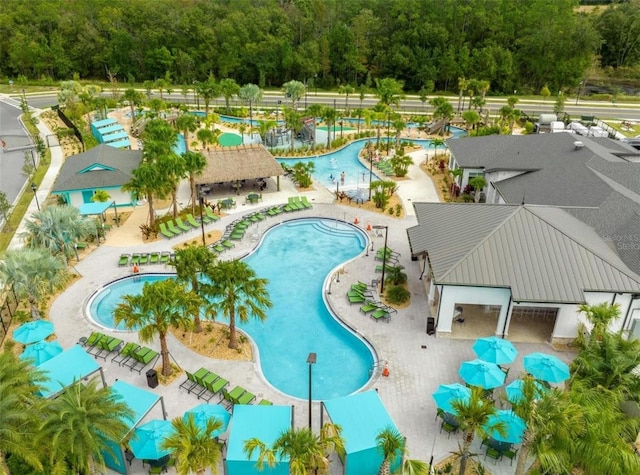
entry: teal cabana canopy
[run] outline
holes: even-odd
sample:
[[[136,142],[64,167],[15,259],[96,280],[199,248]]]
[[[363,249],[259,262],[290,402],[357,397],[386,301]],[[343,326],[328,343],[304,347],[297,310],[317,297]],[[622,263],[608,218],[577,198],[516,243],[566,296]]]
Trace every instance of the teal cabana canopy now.
[[[166,419],[165,415],[166,413],[163,398],[151,392],[119,380],[110,387],[113,393],[126,403],[133,412],[133,417],[124,419],[124,421],[129,428],[129,433],[135,429],[156,405],[160,402],[162,410],[162,417]],[[104,458],[106,466],[120,473],[127,474],[127,467],[121,445],[113,443],[108,443],[110,450],[105,450],[102,454]]]
[[[57,396],[76,381],[79,381],[92,375],[100,371],[103,386],[107,386],[101,368],[93,357],[86,353],[86,352],[79,344],[74,346],[40,365],[38,369],[43,371],[48,379],[42,385],[42,389],[39,394],[45,398]]]
[[[115,148],[129,148],[131,147],[131,143],[129,139],[124,139],[126,140],[122,140],[113,142],[106,143],[108,145]]]
[[[381,400],[377,392],[373,390],[322,402],[332,422],[342,427],[342,436],[345,441],[346,456],[344,462],[344,475],[377,475],[384,458],[381,452],[377,449],[376,436],[388,426],[397,429]],[[391,468],[392,472],[398,468],[402,459],[399,455]]]
[[[269,446],[285,431],[292,427],[292,406],[286,406],[234,405],[232,424],[228,441],[226,460],[226,475],[289,475],[289,460],[279,460],[272,469],[266,468],[261,472],[256,468],[259,452],[255,451],[249,460],[243,450],[244,441],[253,438],[257,438]]]
[[[109,202],[96,202],[86,203],[80,206],[79,210],[79,214],[83,216],[102,215],[109,207],[114,206],[115,209],[115,201]]]

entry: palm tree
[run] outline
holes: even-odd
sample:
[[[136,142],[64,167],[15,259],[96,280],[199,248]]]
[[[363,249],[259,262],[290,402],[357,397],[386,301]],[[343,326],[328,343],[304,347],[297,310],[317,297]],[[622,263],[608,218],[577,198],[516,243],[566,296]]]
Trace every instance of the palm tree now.
[[[43,248],[55,255],[61,255],[66,263],[75,252],[75,244],[96,231],[94,221],[80,215],[78,209],[72,206],[50,206],[32,214],[32,219],[26,220],[25,225],[26,231],[20,235],[27,240],[26,241],[29,248]]]
[[[205,115],[208,115],[209,111],[209,107],[211,100],[219,96],[221,91],[219,86],[214,77],[211,74],[206,81],[198,83],[195,88],[199,96],[202,97],[205,103]]]
[[[224,78],[219,83],[220,90],[225,100],[226,113],[229,114],[230,112],[230,101],[233,96],[238,94],[240,87],[233,78]]]
[[[432,138],[429,144],[429,147],[433,147],[434,149],[434,159],[438,160],[437,159],[438,153],[438,148],[444,147],[446,144],[445,140],[440,138]]]
[[[110,387],[98,388],[96,379],[85,382],[76,382],[65,390],[63,394],[49,403],[44,410],[45,415],[37,439],[38,444],[50,447],[50,462],[54,468],[53,473],[67,473],[67,466],[74,473],[95,473],[97,468],[104,468],[104,458],[102,454],[121,442],[129,430],[126,419],[132,420],[134,415],[128,404],[112,391]]]
[[[376,436],[376,444],[378,449],[383,455],[383,461],[378,473],[380,475],[390,475],[392,466],[398,457],[402,457],[401,473],[409,473],[417,475],[428,475],[428,464],[419,460],[407,459],[403,458],[407,451],[405,439],[396,428],[390,425],[382,429]]]
[[[270,447],[255,437],[245,441],[243,445],[243,450],[249,459],[258,450],[258,459],[255,467],[261,472],[265,466],[273,468],[278,460],[288,458],[291,475],[306,475],[309,470],[328,469],[329,463],[327,452],[336,452],[344,455],[345,442],[341,435],[341,426],[326,422],[321,429],[319,436],[314,434],[309,428],[292,428],[285,431],[274,441]]]
[[[253,84],[247,84],[242,86],[238,92],[238,98],[243,102],[248,104],[250,109],[250,126],[253,126],[253,105],[258,102],[262,99],[263,93],[262,89],[258,86]]]
[[[164,198],[171,193],[172,187],[171,183],[166,178],[166,174],[154,162],[143,162],[140,166],[132,171],[132,176],[129,182],[123,185],[122,189],[131,193],[138,199],[146,196],[148,203],[148,214],[149,224],[152,229],[155,225],[154,197]]]
[[[167,182],[170,189],[172,213],[174,220],[178,215],[179,211],[177,194],[179,185],[183,178],[187,175],[185,162],[183,156],[172,151],[170,152],[158,157],[156,164],[164,173],[164,177]]]
[[[197,194],[195,182],[195,177],[202,174],[207,165],[207,159],[200,153],[190,151],[186,151],[182,156],[184,163],[184,169],[188,176],[191,194],[192,213],[194,213],[197,200]]]
[[[475,110],[468,110],[462,113],[462,117],[465,122],[465,127],[466,125],[467,132],[471,129],[475,129],[475,127],[480,121],[480,117],[479,113]]]
[[[302,128],[302,115],[292,108],[288,108],[284,107],[283,110],[283,115],[285,119],[285,123],[291,132],[291,140],[290,138],[291,150],[295,149],[294,148],[294,142],[295,136],[299,133]]]
[[[238,348],[236,328],[236,315],[240,322],[247,322],[250,317],[262,320],[266,319],[266,309],[271,308],[272,304],[267,289],[267,279],[257,277],[254,270],[244,261],[236,260],[220,261],[207,271],[208,282],[201,285],[204,294],[212,300],[212,306],[214,310],[222,314],[229,319],[229,348],[234,349]]]
[[[468,458],[471,456],[470,447],[477,432],[483,438],[487,437],[487,432],[497,432],[504,435],[505,428],[504,423],[499,423],[488,425],[489,417],[497,413],[493,402],[484,396],[484,389],[477,387],[471,387],[471,397],[467,400],[452,400],[452,406],[455,411],[456,417],[459,424],[459,428],[462,432],[463,444],[460,451],[460,464],[459,475],[465,475]]]
[[[579,311],[584,314],[588,322],[592,325],[591,332],[592,336],[596,339],[600,339],[607,332],[609,327],[612,322],[620,317],[620,304],[611,304],[608,302],[603,302],[595,305],[581,304],[579,307]]]
[[[353,94],[355,92],[355,88],[351,85],[350,84],[347,84],[339,86],[338,91],[339,94],[345,94],[345,112],[348,117],[349,114],[349,95]]]
[[[333,129],[334,135],[335,140],[335,123],[338,116],[336,109],[328,107],[324,107],[322,111],[322,120],[326,123],[328,128],[327,133],[328,134],[327,139],[327,148],[331,148],[331,132]]]
[[[161,444],[161,449],[173,451],[176,461],[176,469],[179,475],[188,475],[193,472],[199,475],[204,475],[206,469],[210,468],[213,474],[217,474],[217,466],[222,456],[221,447],[213,434],[222,429],[222,422],[216,418],[209,418],[204,428],[199,427],[195,420],[194,414],[189,413],[186,421],[181,417],[174,418],[172,422],[173,431]]]
[[[64,261],[42,248],[22,248],[7,251],[0,263],[0,283],[7,287],[12,288],[19,300],[28,299],[30,306],[30,311],[33,321],[41,318],[38,305],[48,295],[64,287],[68,280],[68,275]]]
[[[190,284],[192,290],[196,295],[200,295],[199,288],[199,276],[213,266],[215,261],[216,257],[206,246],[201,246],[194,245],[184,248],[176,249],[175,254],[175,259],[172,259],[170,263],[176,270],[177,278],[178,282]],[[194,320],[194,332],[199,333],[203,330],[200,317],[200,309],[193,314]]]
[[[108,201],[111,199],[111,195],[105,190],[96,190],[91,198],[92,203],[93,202],[99,202],[103,203]]]
[[[295,112],[297,102],[305,95],[306,91],[306,87],[304,83],[295,80],[291,80],[283,84],[282,89],[285,96],[291,99],[291,107]]]
[[[188,151],[189,137],[189,133],[194,132],[198,129],[198,121],[197,117],[193,114],[187,112],[182,114],[176,119],[175,124],[176,129],[182,132],[185,140],[185,145],[186,151]]]
[[[463,92],[467,89],[468,85],[468,81],[463,77],[459,77],[458,80],[458,84],[459,92],[458,101],[457,112],[459,115],[463,108],[462,104]]]
[[[449,101],[443,97],[439,96],[434,98],[429,101],[430,105],[434,108],[433,119],[442,119],[443,124],[439,131],[439,134],[442,135],[447,125],[453,116],[454,112],[453,107]]]
[[[483,190],[487,185],[487,181],[484,177],[479,175],[474,177],[470,179],[468,183],[474,190],[474,199],[477,204],[480,200],[481,195]]]
[[[10,473],[6,463],[6,455],[10,454],[23,460],[35,470],[42,470],[42,466],[37,445],[32,443],[38,432],[38,426],[40,422],[40,406],[43,400],[38,396],[39,384],[46,379],[43,373],[31,367],[30,363],[17,358],[12,351],[2,351],[0,355],[0,475],[6,475]]]
[[[144,95],[138,91],[132,88],[128,88],[123,92],[122,100],[128,102],[130,108],[131,118],[131,124],[134,124],[136,119],[135,108],[141,104],[144,99]]]
[[[162,362],[162,375],[169,376],[174,372],[170,363],[166,337],[170,327],[180,327],[187,330],[193,327],[193,321],[190,317],[200,309],[201,299],[192,291],[187,290],[184,286],[172,279],[144,283],[141,295],[125,295],[114,311],[114,317],[116,325],[123,323],[128,330],[137,330],[140,341],[144,343],[151,342],[157,334],[160,341]]]
[[[387,107],[394,105],[398,105],[400,100],[405,96],[403,92],[403,82],[392,78],[375,79],[376,88],[375,93],[379,99],[379,103]]]
[[[259,121],[258,122],[258,132],[264,144],[265,140],[266,142],[266,136],[269,131],[277,126],[277,122],[274,120],[261,120]]]
[[[209,145],[217,145],[217,137],[214,132],[208,129],[203,128],[197,131],[197,139],[202,143],[204,148],[209,152]]]

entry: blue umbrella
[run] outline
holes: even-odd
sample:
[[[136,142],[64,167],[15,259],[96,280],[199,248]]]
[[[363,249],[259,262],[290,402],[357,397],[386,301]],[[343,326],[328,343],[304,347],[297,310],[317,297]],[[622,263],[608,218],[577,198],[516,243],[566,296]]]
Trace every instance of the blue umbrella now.
[[[195,423],[200,430],[205,430],[208,420],[213,419],[219,419],[222,423],[222,429],[215,431],[211,434],[212,437],[216,437],[222,433],[225,432],[228,426],[231,416],[227,410],[222,405],[202,404],[191,409],[184,414],[183,418],[185,422],[187,421],[189,414],[193,414]]]
[[[538,380],[554,383],[559,383],[569,378],[570,374],[568,365],[555,356],[548,354],[537,352],[524,356],[524,366],[525,370]]]
[[[172,425],[170,421],[162,420],[152,420],[147,423],[135,429],[133,436],[129,443],[130,448],[136,458],[150,460],[158,460],[170,454],[171,450],[164,450],[160,448],[162,443],[173,431]]]
[[[54,328],[53,323],[43,320],[36,320],[25,323],[16,329],[13,334],[13,339],[18,342],[24,344],[29,344],[44,340],[54,332]]]
[[[456,410],[452,407],[451,402],[455,400],[466,401],[470,400],[471,391],[470,389],[458,383],[452,384],[443,384],[439,385],[436,391],[432,395],[436,403],[436,406],[444,411],[456,415]]]
[[[63,349],[57,340],[50,342],[40,342],[33,344],[27,346],[24,352],[20,355],[20,359],[25,360],[32,360],[34,365],[37,366],[47,361],[63,352]]]
[[[514,381],[505,387],[507,398],[510,402],[517,402],[524,396],[523,392],[524,380],[520,379]],[[542,394],[548,390],[541,384],[537,380],[534,383],[534,399],[539,399],[542,395]]]
[[[484,428],[489,436],[498,442],[502,442],[516,444],[522,442],[523,436],[526,429],[526,422],[510,410],[497,410],[496,414],[490,415]],[[505,430],[502,436],[495,428],[491,428],[497,423],[502,423]]]
[[[476,359],[471,361],[463,362],[458,373],[463,380],[469,385],[481,387],[485,389],[492,389],[496,387],[501,386],[504,382],[506,375],[497,364]]]
[[[517,356],[518,352],[511,342],[495,336],[478,338],[472,347],[479,359],[498,364],[507,364],[513,362]]]

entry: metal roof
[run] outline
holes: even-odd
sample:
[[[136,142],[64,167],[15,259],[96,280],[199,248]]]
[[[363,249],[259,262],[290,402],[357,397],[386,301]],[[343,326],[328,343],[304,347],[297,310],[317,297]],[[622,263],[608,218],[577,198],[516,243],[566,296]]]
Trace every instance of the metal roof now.
[[[430,203],[413,203],[420,225],[407,230],[413,254],[427,252],[435,282],[441,284],[511,288],[514,301],[573,303],[585,301],[583,291],[640,292],[640,277],[626,267],[611,248],[589,227],[560,208],[538,206]]]

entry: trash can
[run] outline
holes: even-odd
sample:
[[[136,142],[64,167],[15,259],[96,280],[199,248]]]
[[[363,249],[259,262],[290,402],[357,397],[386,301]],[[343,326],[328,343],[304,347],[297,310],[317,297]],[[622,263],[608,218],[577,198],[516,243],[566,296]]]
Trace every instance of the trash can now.
[[[148,386],[151,388],[155,388],[159,385],[157,372],[155,369],[151,369],[146,372],[147,382]]]
[[[435,324],[435,318],[433,317],[428,317],[427,322],[427,327],[426,331],[428,335],[433,335],[436,333]]]

